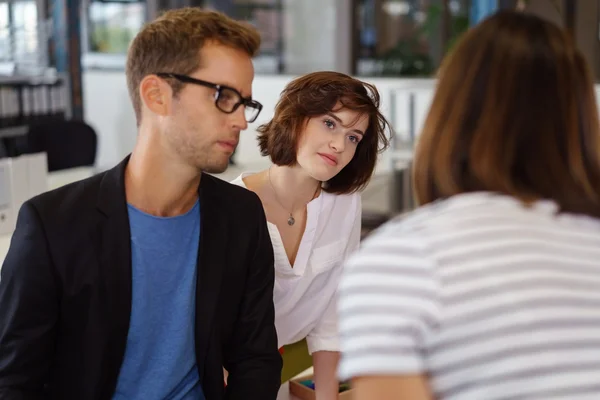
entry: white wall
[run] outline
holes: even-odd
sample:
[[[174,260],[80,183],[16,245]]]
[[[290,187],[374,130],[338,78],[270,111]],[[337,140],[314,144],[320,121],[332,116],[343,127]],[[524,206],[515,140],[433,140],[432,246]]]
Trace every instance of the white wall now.
[[[323,70],[333,70],[346,73],[350,72],[352,64],[352,23],[353,8],[351,0],[284,0],[282,6],[284,11],[283,15],[284,43],[284,64],[286,73],[292,74]]]
[[[117,163],[132,150],[136,139],[136,129],[134,113],[129,99],[124,72],[118,71],[99,71],[89,70],[83,72],[83,86],[85,119],[96,131],[99,137],[99,146],[96,165],[101,168],[107,168]],[[387,117],[396,121],[396,137],[406,137],[409,125],[408,100],[408,91],[416,92],[416,128],[418,132],[428,108],[431,98],[434,81],[426,79],[402,79],[372,78],[366,80],[376,85],[382,97],[382,111]],[[281,91],[293,76],[269,75],[271,76],[256,76],[253,86],[253,96],[263,104],[264,108],[257,121],[249,126],[248,130],[242,133],[240,142],[235,158],[238,163],[244,165],[255,165],[266,161],[259,153],[256,140],[256,127],[270,119]],[[379,167],[386,171],[390,165],[388,150],[382,158]],[[390,98],[393,92],[398,94],[394,114],[390,108]]]

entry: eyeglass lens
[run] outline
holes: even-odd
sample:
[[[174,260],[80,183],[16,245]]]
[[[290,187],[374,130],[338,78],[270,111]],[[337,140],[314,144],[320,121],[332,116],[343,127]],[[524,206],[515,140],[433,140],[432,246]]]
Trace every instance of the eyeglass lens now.
[[[227,113],[232,113],[240,104],[241,106],[242,99],[236,92],[227,88],[221,88],[219,92],[217,97],[216,104],[221,110]],[[253,122],[259,114],[260,109],[255,107],[251,105],[245,105],[245,117],[248,122]]]

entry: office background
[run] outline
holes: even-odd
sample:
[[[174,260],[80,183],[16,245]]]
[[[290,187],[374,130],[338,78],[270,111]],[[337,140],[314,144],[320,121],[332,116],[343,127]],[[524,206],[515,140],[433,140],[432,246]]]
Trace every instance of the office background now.
[[[0,0],[0,231],[4,213],[14,219],[21,198],[11,197],[3,190],[12,178],[2,172],[3,160],[28,153],[45,152],[47,158],[48,182],[30,189],[29,194],[54,188],[113,166],[132,150],[136,139],[135,117],[128,97],[124,69],[127,47],[142,25],[167,9],[188,6],[199,6],[219,10],[236,18],[251,21],[262,34],[262,46],[255,60],[256,76],[253,86],[253,96],[265,106],[261,115],[242,135],[233,166],[220,177],[231,180],[243,170],[259,170],[269,163],[258,151],[255,137],[256,128],[271,117],[280,92],[288,82],[297,75],[319,70],[334,70],[353,75],[376,85],[382,95],[382,110],[392,123],[395,133],[392,147],[384,153],[377,167],[376,175],[363,194],[363,225],[367,232],[393,215],[413,206],[408,176],[413,145],[429,106],[435,84],[435,73],[442,59],[466,30],[494,11],[504,8],[526,9],[555,22],[571,32],[592,67],[596,80],[600,79],[600,0],[35,0]],[[9,246],[10,234],[0,232],[0,265]]]
[[[145,21],[153,18],[165,9],[187,6],[200,6],[220,10],[234,17],[250,21],[261,31],[264,40],[255,62],[257,75],[254,93],[266,106],[260,120],[245,134],[235,159],[243,164],[261,162],[252,133],[256,125],[267,119],[281,89],[293,76],[317,70],[334,70],[354,75],[377,84],[382,92],[386,112],[393,113],[400,136],[407,135],[411,124],[416,131],[428,98],[419,99],[423,105],[415,110],[412,122],[407,106],[401,104],[390,110],[391,91],[405,91],[422,85],[426,89],[442,58],[466,29],[497,9],[523,6],[564,26],[572,32],[593,66],[596,77],[600,76],[598,31],[599,1],[553,0],[0,0],[0,73],[14,71],[17,75],[34,76],[53,68],[64,81],[64,104],[66,118],[86,120],[98,133],[97,165],[101,168],[109,167],[130,151],[135,139],[135,126],[124,80],[125,52],[130,41]]]

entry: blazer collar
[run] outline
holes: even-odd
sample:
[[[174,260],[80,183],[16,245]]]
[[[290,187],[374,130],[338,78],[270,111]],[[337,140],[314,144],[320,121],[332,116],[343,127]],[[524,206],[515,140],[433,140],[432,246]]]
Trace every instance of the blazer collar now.
[[[100,184],[100,189],[98,195],[97,206],[100,211],[107,216],[117,210],[122,210],[126,204],[125,185],[125,170],[131,155],[127,155],[118,165],[105,172]]]
[[[121,210],[126,203],[125,182],[125,171],[131,155],[127,155],[118,165],[107,171],[101,181],[97,204],[98,209],[107,216],[117,210]],[[208,205],[207,209],[212,210],[214,205],[218,205],[218,194],[215,190],[217,185],[214,177],[203,172],[198,189],[200,201],[204,208],[204,204]]]

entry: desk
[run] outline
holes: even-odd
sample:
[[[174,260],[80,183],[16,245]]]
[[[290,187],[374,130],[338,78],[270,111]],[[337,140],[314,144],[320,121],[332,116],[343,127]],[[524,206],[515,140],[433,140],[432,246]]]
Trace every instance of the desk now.
[[[282,384],[276,400],[299,400],[297,397],[289,393],[289,383],[285,382],[287,383]]]
[[[299,400],[297,397],[289,393],[289,384],[287,381],[286,383],[282,384],[280,389],[276,400]],[[292,378],[293,379],[299,379],[303,377],[313,375],[314,371],[312,367]]]

